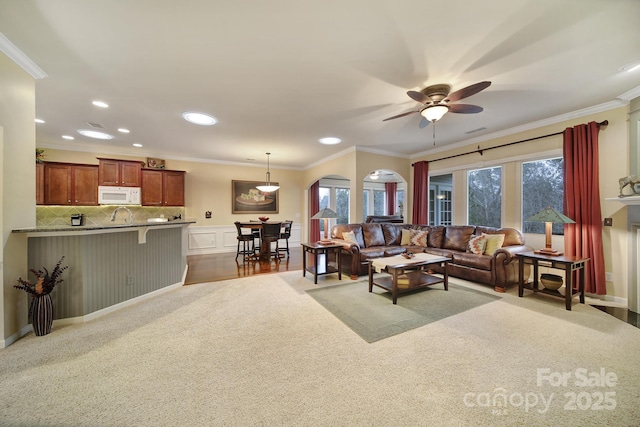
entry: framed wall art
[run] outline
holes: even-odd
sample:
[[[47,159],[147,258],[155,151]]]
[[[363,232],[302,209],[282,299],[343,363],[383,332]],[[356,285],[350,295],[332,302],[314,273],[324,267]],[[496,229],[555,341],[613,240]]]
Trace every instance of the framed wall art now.
[[[161,159],[153,158],[147,158],[146,161],[146,166],[147,168],[160,169],[165,169],[165,160]]]
[[[267,193],[262,192],[255,187],[264,184],[264,181],[250,181],[232,180],[232,214],[251,213],[263,214],[266,213],[278,213],[279,209],[278,191]],[[278,186],[278,183],[271,183]]]

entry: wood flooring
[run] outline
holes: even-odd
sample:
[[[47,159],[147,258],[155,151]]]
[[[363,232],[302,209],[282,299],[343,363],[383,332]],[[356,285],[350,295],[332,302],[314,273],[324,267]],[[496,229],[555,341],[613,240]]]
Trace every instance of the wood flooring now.
[[[207,282],[211,282],[251,276],[259,274],[265,274],[298,270],[302,270],[302,259],[303,253],[301,247],[290,247],[290,256],[287,258],[286,256],[278,261],[273,260],[269,263],[256,261],[243,261],[243,256],[239,255],[236,262],[236,253],[225,253],[201,255],[192,255],[187,257],[188,270],[185,285]]]

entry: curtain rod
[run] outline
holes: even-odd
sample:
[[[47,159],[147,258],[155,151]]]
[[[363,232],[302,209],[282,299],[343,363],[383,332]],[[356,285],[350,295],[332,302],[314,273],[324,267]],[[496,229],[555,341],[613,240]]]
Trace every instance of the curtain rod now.
[[[504,144],[483,149],[480,149],[480,146],[474,151],[467,152],[427,161],[430,163],[443,160],[464,156],[466,155],[478,153],[482,156],[484,151],[488,151],[494,149],[501,148],[513,145],[536,140],[550,137],[560,135],[564,133],[564,131],[562,131],[522,140]],[[604,127],[608,125],[608,120],[605,120],[597,124],[598,127]],[[412,168],[416,163],[412,163]]]

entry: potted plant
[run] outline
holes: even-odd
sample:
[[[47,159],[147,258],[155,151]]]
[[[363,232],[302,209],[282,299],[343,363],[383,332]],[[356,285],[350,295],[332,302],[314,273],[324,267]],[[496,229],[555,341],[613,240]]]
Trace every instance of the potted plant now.
[[[33,273],[37,279],[35,284],[20,277],[17,284],[13,286],[30,294],[32,298],[29,308],[29,314],[34,332],[38,337],[50,333],[53,320],[53,306],[51,297],[51,293],[56,285],[64,281],[60,276],[69,266],[62,266],[64,255],[58,262],[50,273],[44,266],[41,270],[32,269],[28,270]]]

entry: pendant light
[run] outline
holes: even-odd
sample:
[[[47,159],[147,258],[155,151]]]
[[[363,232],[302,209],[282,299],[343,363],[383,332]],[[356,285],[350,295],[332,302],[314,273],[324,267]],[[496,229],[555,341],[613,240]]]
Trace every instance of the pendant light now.
[[[268,168],[266,174],[266,184],[264,185],[256,186],[257,189],[265,193],[273,192],[278,190],[279,186],[271,184],[270,178],[269,157],[271,153],[267,152],[266,155],[267,153]]]

